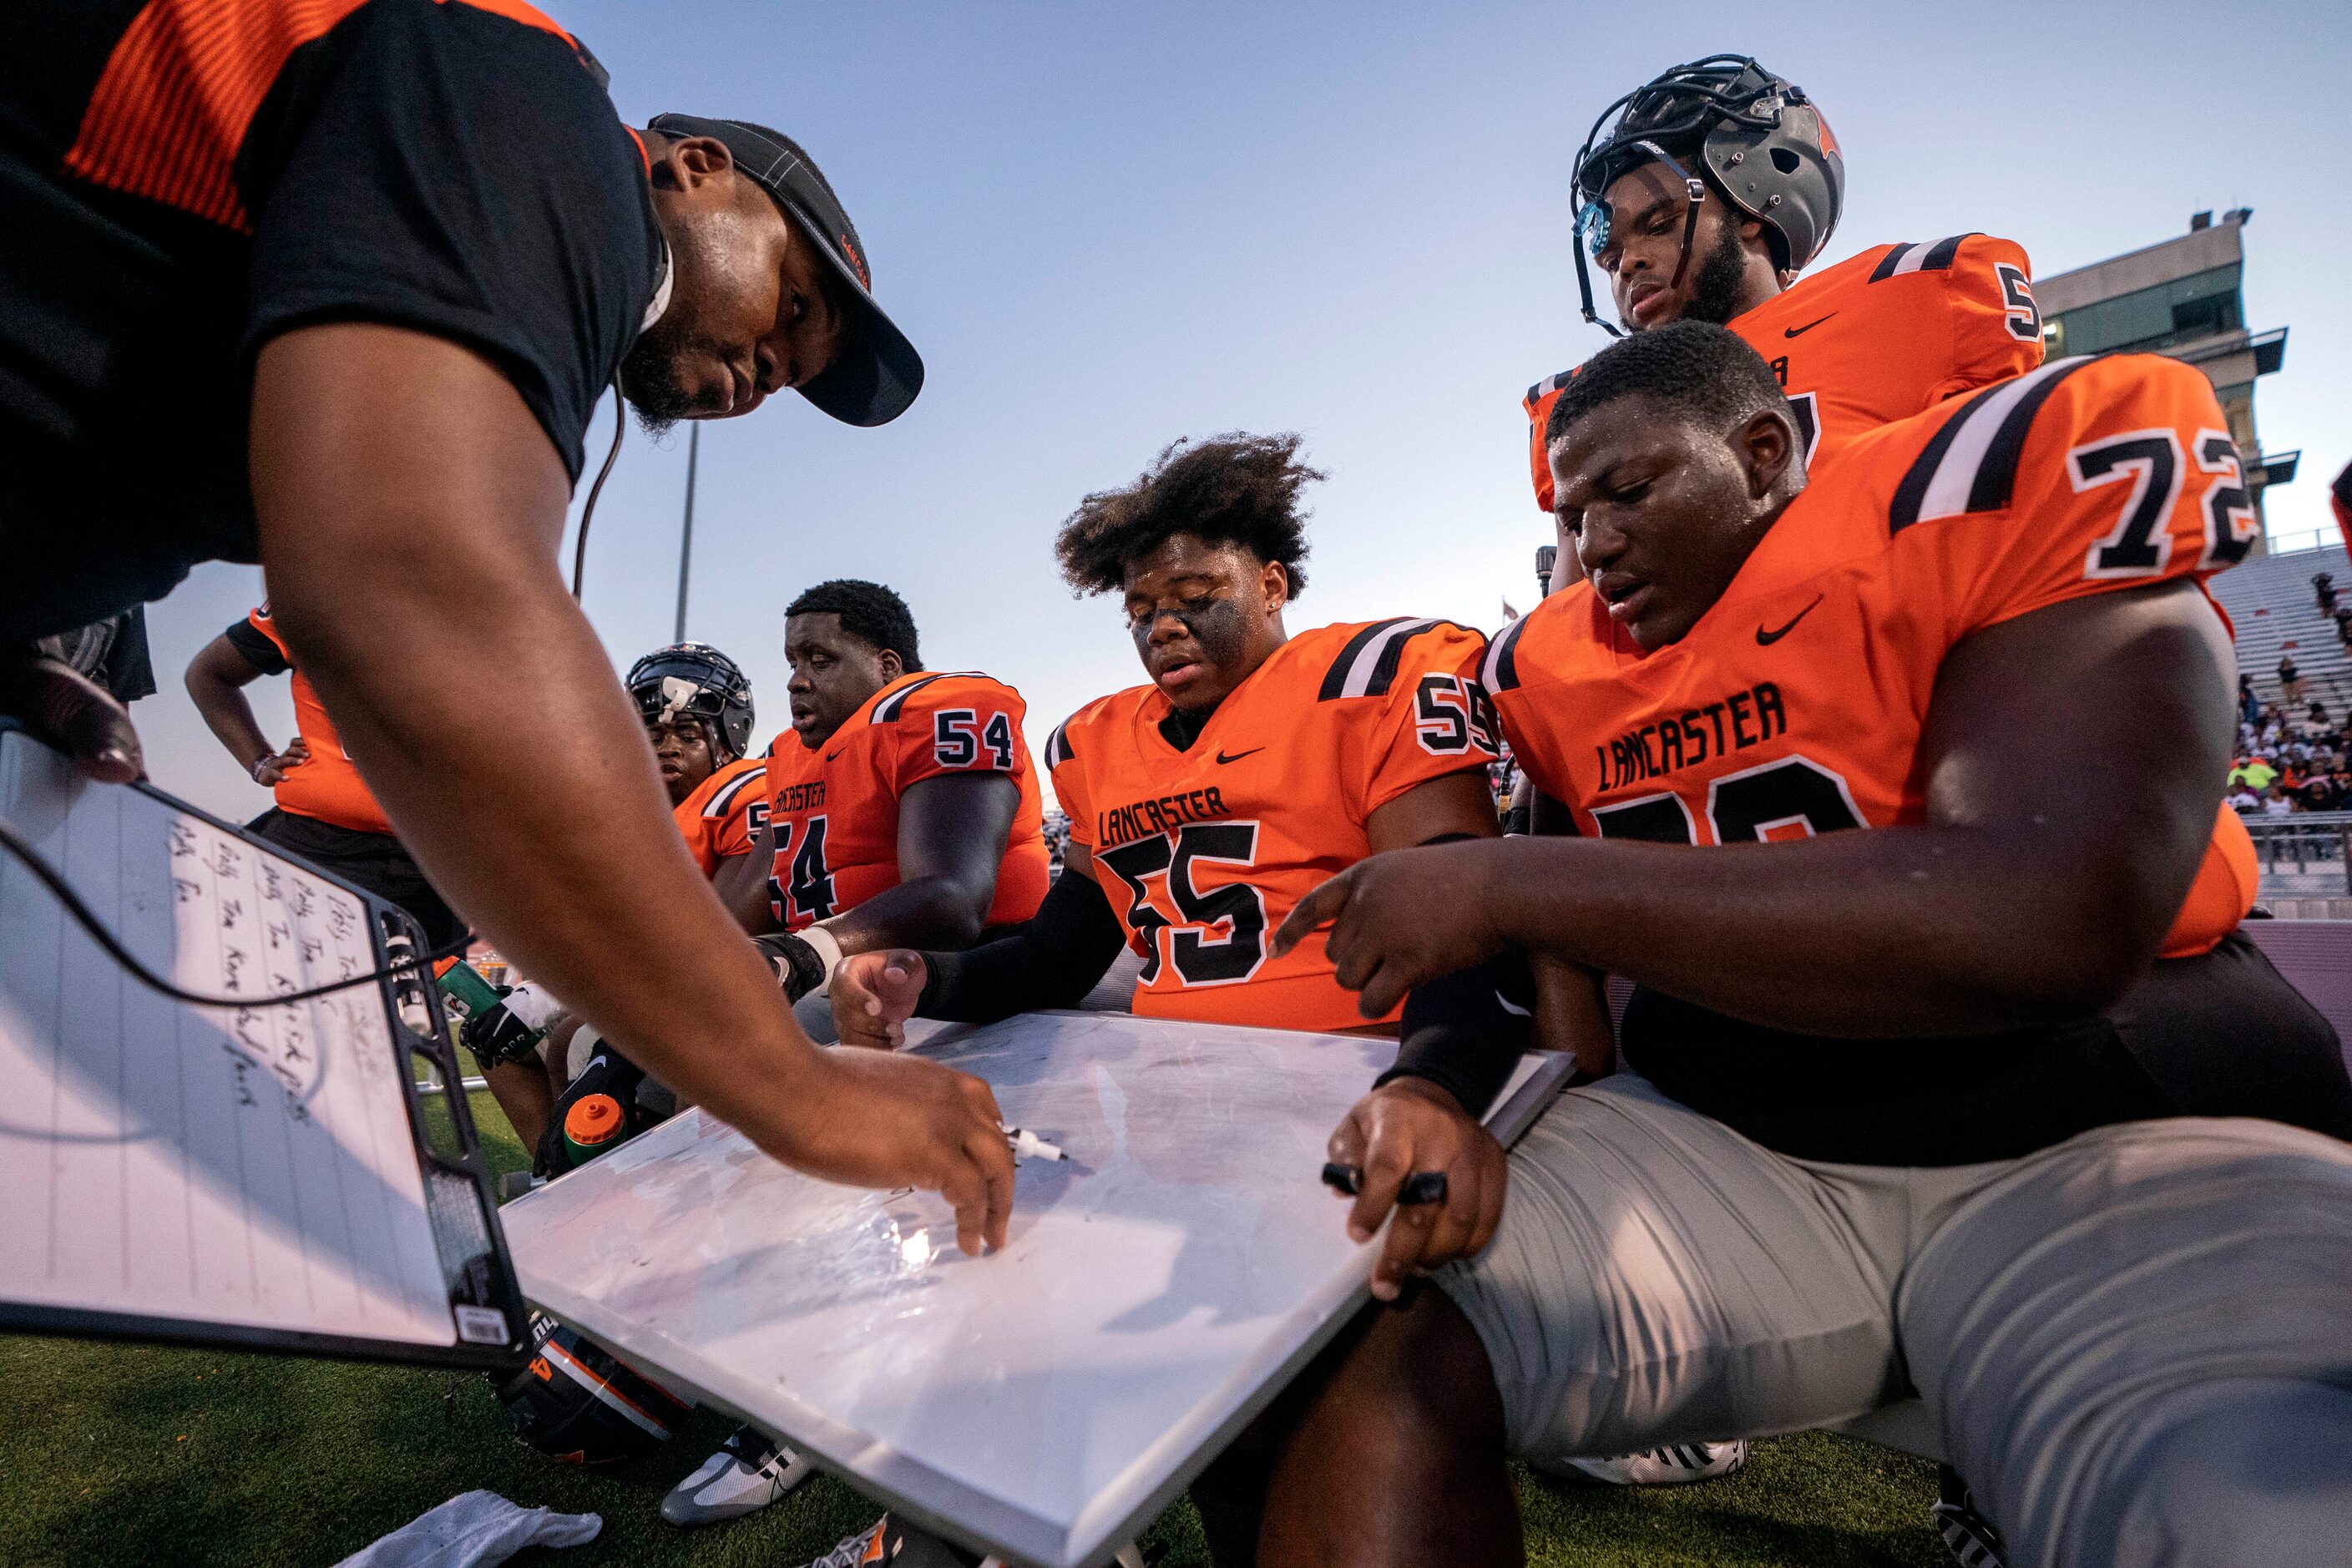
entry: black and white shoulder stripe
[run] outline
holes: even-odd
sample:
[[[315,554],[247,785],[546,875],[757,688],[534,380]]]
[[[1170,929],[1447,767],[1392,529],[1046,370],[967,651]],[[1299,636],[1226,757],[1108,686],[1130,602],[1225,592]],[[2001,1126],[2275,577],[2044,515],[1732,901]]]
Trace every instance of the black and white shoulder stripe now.
[[[703,814],[706,818],[719,818],[728,815],[736,800],[751,786],[763,783],[766,771],[763,766],[744,771],[717,792],[706,806]]]
[[[1526,395],[1525,403],[1531,407],[1545,397],[1561,391],[1577,373],[1572,369],[1559,372],[1532,385]]]
[[[1386,695],[1397,671],[1407,642],[1413,637],[1445,623],[1434,618],[1413,619],[1402,617],[1370,624],[1353,636],[1329,668],[1318,691],[1318,700]]]
[[[1074,753],[1066,739],[1066,720],[1064,724],[1056,726],[1048,736],[1044,751],[1044,762],[1049,773],[1073,759]]]
[[[1482,665],[1480,684],[1490,698],[1496,692],[1516,688],[1519,684],[1515,659],[1516,643],[1527,627],[1528,621],[1524,616],[1510,623],[1492,639]]]
[[[2039,409],[2064,379],[2092,362],[2094,356],[2074,356],[2049,363],[2037,370],[1979,392],[1937,431],[1901,479],[1889,508],[1890,534],[1916,523],[1969,513],[1996,510],[2010,504],[2021,449]]]
[[[937,671],[926,674],[893,693],[875,707],[868,721],[875,724],[892,723],[898,721],[907,701],[912,695],[931,684],[952,675],[969,678],[990,679],[976,672]]]
[[[1883,258],[1866,281],[1874,283],[1895,277],[1923,270],[1946,270],[1950,268],[1962,243],[1975,235],[1972,231],[1931,242],[1897,244]]]

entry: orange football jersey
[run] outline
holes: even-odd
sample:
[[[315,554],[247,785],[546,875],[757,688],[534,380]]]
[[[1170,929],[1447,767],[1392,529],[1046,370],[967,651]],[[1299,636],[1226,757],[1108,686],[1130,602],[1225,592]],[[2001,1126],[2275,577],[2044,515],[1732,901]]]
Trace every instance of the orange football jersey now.
[[[1337,985],[1320,931],[1278,959],[1268,955],[1269,935],[1305,893],[1370,852],[1366,824],[1373,812],[1423,782],[1485,764],[1497,754],[1491,721],[1475,685],[1483,637],[1442,620],[1398,619],[1328,626],[1292,637],[1222,702],[1189,748],[1179,751],[1160,727],[1172,707],[1155,685],[1132,688],[1093,701],[1052,734],[1045,752],[1060,805],[1143,965],[1133,1001],[1136,1014],[1302,1030],[1361,1027],[1354,995]]]
[[[706,877],[714,875],[721,860],[750,852],[767,815],[765,758],[740,759],[719,767],[674,808],[674,817],[689,849]]]
[[[273,791],[279,809],[352,830],[390,835],[393,827],[340,742],[340,738],[310,683],[295,665],[265,605],[250,612],[247,623],[275,648],[282,669],[289,673],[297,732],[309,747],[309,760],[288,770]],[[259,646],[248,643],[243,647],[249,658]],[[279,672],[264,665],[266,674]]]
[[[2024,250],[2007,240],[1970,233],[1934,242],[1879,246],[1807,278],[1727,324],[1772,365],[1799,418],[1810,464],[1817,468],[1871,428],[1925,411],[1951,395],[2022,374],[2042,362],[2042,325]],[[1554,494],[1543,431],[1570,370],[1534,385],[1522,401],[1530,422],[1530,470],[1539,507],[1549,514]]]
[[[1727,844],[1923,821],[1925,805],[1914,767],[1938,668],[1949,648],[1975,631],[2068,599],[2179,576],[2200,580],[2244,557],[2260,528],[2222,414],[2203,374],[2168,358],[2139,355],[2060,361],[1960,401],[1864,435],[1780,515],[1726,592],[1680,642],[1644,654],[1613,622],[1588,581],[1575,581],[1496,637],[1482,675],[1517,758],[1539,787],[1571,808],[1580,832],[1679,843]],[[2240,921],[2253,896],[2253,858],[2242,824],[2218,802],[2215,842],[2164,949],[2168,957],[2206,951]]]
[[[926,779],[950,773],[1001,773],[1014,780],[1021,795],[985,923],[992,926],[1025,921],[1042,901],[1049,879],[1039,784],[1023,731],[1025,704],[1015,689],[978,673],[915,672],[889,683],[861,707],[820,747],[810,748],[790,729],[776,737],[767,761],[772,910],[789,931],[849,910],[898,883],[898,842],[899,801],[907,789]]]

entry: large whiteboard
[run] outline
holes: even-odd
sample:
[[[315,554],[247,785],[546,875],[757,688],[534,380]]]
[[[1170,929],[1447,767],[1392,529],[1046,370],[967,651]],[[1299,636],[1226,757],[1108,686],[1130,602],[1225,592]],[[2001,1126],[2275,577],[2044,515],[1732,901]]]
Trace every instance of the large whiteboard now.
[[[645,1367],[814,1452],[865,1489],[951,1534],[1027,1563],[1069,1568],[1104,1559],[1168,1500],[1362,1299],[1372,1252],[1346,1239],[1343,1204],[1318,1182],[1328,1133],[1395,1054],[1394,1042],[1081,1014],[1039,1014],[936,1037],[924,1050],[989,1080],[1008,1118],[1066,1148],[1068,1163],[1023,1162],[1004,1253],[971,1260],[956,1252],[951,1213],[932,1194],[857,1192],[791,1173],[719,1122],[690,1111],[501,1211],[524,1293]],[[1515,1134],[1566,1074],[1563,1058],[1528,1057],[1496,1115]]]
[[[270,997],[376,969],[378,916],[362,895],[155,793],[90,784],[21,731],[0,732],[0,816],[5,816],[144,964],[194,992],[252,997],[243,1008],[185,1005],[142,986],[96,944],[20,863],[0,857],[0,1323],[84,1332],[208,1340],[364,1355],[511,1342],[502,1313],[466,1305],[494,1247],[471,1183],[422,1169],[404,1079],[408,1065],[381,987],[372,983],[289,1005]]]

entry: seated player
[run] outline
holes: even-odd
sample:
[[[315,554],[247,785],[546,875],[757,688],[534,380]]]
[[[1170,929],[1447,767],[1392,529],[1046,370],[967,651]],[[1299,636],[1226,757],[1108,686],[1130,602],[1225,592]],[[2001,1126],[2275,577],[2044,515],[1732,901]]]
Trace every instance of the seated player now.
[[[1170,447],[1133,486],[1087,497],[1056,541],[1065,578],[1082,594],[1118,593],[1148,682],[1092,701],[1051,735],[1045,752],[1071,830],[1065,868],[1034,919],[1017,931],[964,952],[871,952],[845,963],[832,993],[845,1042],[887,1047],[911,1015],[987,1022],[1032,1008],[1074,1006],[1127,947],[1143,958],[1132,1001],[1136,1015],[1314,1031],[1367,1028],[1314,938],[1277,955],[1267,940],[1294,903],[1331,871],[1375,852],[1498,832],[1486,770],[1497,750],[1474,681],[1484,639],[1445,621],[1405,617],[1287,632],[1284,613],[1305,582],[1300,490],[1321,475],[1300,460],[1297,436],[1232,436]],[[1526,1038],[1526,1026],[1495,999],[1498,984],[1522,989],[1524,977],[1486,975],[1483,968],[1425,986],[1369,1027],[1406,1037],[1404,1058],[1444,1058],[1454,1031]],[[875,1561],[858,1554],[906,1540],[940,1553],[956,1550],[889,1516],[822,1562]],[[1206,1497],[1213,1542],[1233,1533]]]
[[[727,864],[752,853],[766,816],[765,757],[750,755],[755,713],[750,682],[733,660],[709,645],[689,642],[667,647],[640,659],[630,668],[625,684],[639,710],[681,834],[705,877],[716,878]]]
[[[632,665],[625,684],[641,716],[681,836],[706,878],[715,876],[723,865],[750,853],[765,813],[764,762],[748,755],[755,712],[750,682],[733,660],[709,644],[688,642],[659,649]],[[528,984],[505,991],[502,1005],[467,1021],[462,1037],[486,1067],[546,1055],[545,1079],[532,1095],[517,1093],[518,1105],[501,1102],[525,1147],[538,1151],[549,1129],[551,1106],[578,1076],[568,1069],[576,1024],[544,988]],[[615,1061],[611,1072],[635,1075]]]
[[[1622,342],[1591,362],[1551,414],[1551,458],[1585,577],[1492,647],[1484,671],[1520,762],[1572,812],[1581,837],[1436,847],[1364,861],[1301,902],[1276,945],[1331,921],[1327,948],[1372,1016],[1414,983],[1520,944],[1636,980],[1621,1075],[1566,1092],[1507,1159],[1463,1105],[1376,1087],[1333,1140],[1367,1174],[1350,1232],[1388,1227],[1374,1292],[1393,1301],[1413,1270],[1438,1285],[1373,1318],[1302,1394],[1264,1508],[1261,1562],[1487,1564],[1523,1558],[1506,1455],[1602,1453],[1833,1424],[1916,1393],[2019,1562],[2119,1564],[2352,1562],[2351,1384],[2352,1092],[2336,1035],[2225,919],[2182,909],[2207,847],[2231,736],[2231,649],[2200,581],[2250,542],[2257,521],[2212,389],[2196,370],[2153,355],[2065,361],[1864,437],[1809,489],[1797,424],[1767,364],[1729,331],[1689,322]],[[1442,1168],[1457,1194],[1504,1176],[1500,1223],[1459,1203],[1389,1213],[1403,1173]],[[1456,1067],[1474,1086],[1500,1081],[1509,1045]]]
[[[1127,946],[1143,956],[1132,1004],[1135,1014],[1317,1031],[1364,1026],[1315,942],[1276,958],[1265,939],[1297,900],[1333,869],[1378,850],[1497,830],[1484,769],[1496,752],[1486,713],[1472,693],[1482,637],[1444,621],[1402,618],[1287,633],[1283,611],[1303,584],[1307,545],[1297,504],[1301,489],[1320,475],[1297,458],[1298,437],[1235,436],[1171,447],[1133,487],[1087,496],[1056,542],[1066,580],[1082,594],[1122,593],[1129,631],[1150,680],[1091,702],[1050,735],[1045,754],[1070,826],[1065,874],[1026,926],[963,953],[874,952],[845,967],[834,998],[845,1040],[893,1043],[909,1015],[987,1022],[1029,1009],[1074,1005]]]
[[[1769,362],[1791,404],[1813,472],[1864,431],[2040,364],[2042,331],[2025,253],[2012,242],[1976,234],[1874,247],[1799,282],[1796,276],[1824,249],[1841,215],[1845,170],[1836,140],[1805,92],[1744,57],[1721,55],[1672,68],[1604,110],[1580,153],[1572,179],[1581,248],[1574,254],[1586,319],[1617,333],[1594,312],[1586,255],[1607,275],[1623,332],[1641,332],[1685,319],[1727,325]],[[1552,480],[1544,438],[1546,418],[1570,371],[1532,386],[1524,400],[1530,421],[1530,465],[1538,506],[1552,513]]]
[[[982,674],[925,671],[910,612],[897,594],[877,583],[838,579],[807,589],[786,608],[792,729],[775,739],[765,761],[765,831],[754,852],[722,868],[714,884],[748,929],[757,933],[814,1038],[832,1038],[825,984],[845,955],[904,943],[960,947],[1034,913],[1048,884],[1040,794],[1023,727],[1026,706],[1016,690]],[[718,1522],[765,1508],[808,1474],[808,1463],[747,1426],[667,1496],[663,1517],[680,1526]]]

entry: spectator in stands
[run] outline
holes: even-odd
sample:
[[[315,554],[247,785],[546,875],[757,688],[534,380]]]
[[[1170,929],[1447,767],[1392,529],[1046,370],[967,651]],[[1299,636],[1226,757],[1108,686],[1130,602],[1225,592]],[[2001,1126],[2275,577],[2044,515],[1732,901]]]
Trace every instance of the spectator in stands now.
[[[2242,673],[2239,677],[2238,704],[2242,727],[2250,731],[2261,722],[2262,711],[2260,700],[2253,689],[2251,676]],[[2352,617],[2352,607],[2347,607],[2346,617]],[[2339,635],[2351,636],[2339,630]]]
[[[2347,647],[2352,647],[2352,605],[2343,605],[2335,612],[2334,616],[2339,642]]]
[[[2233,810],[2242,815],[2258,814],[2261,807],[2261,796],[2242,781],[2232,784],[2226,797],[2226,804]]]
[[[2315,700],[2310,705],[2307,714],[2308,721],[2323,731],[2330,728],[2329,715],[2324,702]]]
[[[2334,778],[2324,765],[2315,765],[2298,793],[2297,799],[2302,809],[2313,812],[2331,812],[2338,809],[2341,797]]]
[[[2337,596],[2333,584],[2332,573],[2321,572],[2312,578],[2317,606],[2322,613],[2332,616],[2336,612]]]
[[[2280,683],[2282,702],[2291,704],[2302,700],[2303,688],[2300,674],[2290,654],[2283,653],[2276,673]]]
[[[2296,810],[2296,803],[2288,794],[2283,783],[2273,782],[2266,788],[2262,802],[2262,813],[2268,817],[2290,815]]]
[[[2266,789],[2277,776],[2276,770],[2262,755],[2258,754],[2241,763],[2231,770],[2228,782],[2233,784],[2242,784],[2258,794]]]

